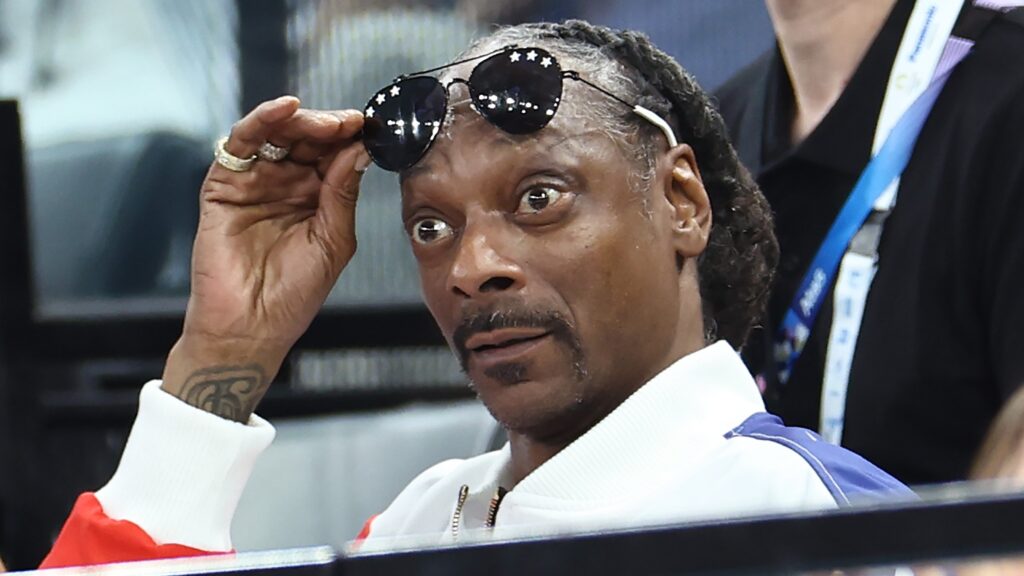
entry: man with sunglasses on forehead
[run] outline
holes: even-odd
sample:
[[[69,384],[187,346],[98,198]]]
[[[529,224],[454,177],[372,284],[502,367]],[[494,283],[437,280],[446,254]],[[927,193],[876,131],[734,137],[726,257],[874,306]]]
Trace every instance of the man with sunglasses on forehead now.
[[[763,306],[778,254],[768,206],[727,142],[719,115],[689,75],[639,33],[615,31],[575,22],[507,27],[478,42],[452,65],[399,79],[373,95],[362,111],[324,112],[305,110],[287,96],[258,106],[220,142],[201,195],[202,217],[194,248],[192,292],[182,336],[169,355],[162,380],[144,386],[137,419],[118,470],[105,488],[80,498],[45,565],[52,566],[230,551],[229,522],[254,461],[272,439],[273,429],[253,412],[291,346],[307,327],[355,251],[354,216],[361,174],[372,163],[402,173],[402,215],[418,264],[425,301],[487,409],[509,432],[505,448],[473,458],[443,462],[420,474],[360,535],[364,547],[394,547],[401,536],[437,543],[834,507],[881,494],[908,494],[906,488],[863,459],[766,414],[756,385],[737,354]]]

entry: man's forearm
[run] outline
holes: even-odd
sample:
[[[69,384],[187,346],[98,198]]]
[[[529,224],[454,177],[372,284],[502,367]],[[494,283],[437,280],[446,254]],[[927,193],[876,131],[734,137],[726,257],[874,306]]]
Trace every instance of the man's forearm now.
[[[269,384],[261,366],[256,363],[246,365],[234,365],[214,366],[197,370],[189,376],[175,396],[189,404],[223,418],[243,422],[254,412],[256,405]]]
[[[253,413],[277,372],[286,353],[276,348],[269,353],[264,347],[241,351],[237,348],[196,345],[183,337],[173,348],[168,358],[163,377],[162,390],[192,406],[226,419],[245,423]]]

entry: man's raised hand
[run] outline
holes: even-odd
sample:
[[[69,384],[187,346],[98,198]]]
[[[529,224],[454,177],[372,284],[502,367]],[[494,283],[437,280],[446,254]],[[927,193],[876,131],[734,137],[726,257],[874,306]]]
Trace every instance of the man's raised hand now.
[[[182,335],[170,353],[163,376],[162,389],[193,405],[226,418],[245,422],[265,392],[289,349],[307,328],[356,250],[355,209],[361,175],[371,160],[357,138],[364,122],[360,111],[316,111],[299,108],[299,100],[288,96],[260,104],[234,126],[223,148],[230,156],[245,159],[254,155],[265,142],[290,149],[283,161],[257,160],[246,170],[234,172],[214,161],[203,184],[200,196],[200,222],[193,249],[191,292]]]

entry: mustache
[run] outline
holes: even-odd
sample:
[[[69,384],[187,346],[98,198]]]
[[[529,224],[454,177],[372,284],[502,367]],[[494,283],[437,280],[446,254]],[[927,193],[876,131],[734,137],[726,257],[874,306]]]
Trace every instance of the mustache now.
[[[465,370],[470,352],[466,346],[466,341],[474,334],[506,328],[538,328],[550,333],[557,339],[569,345],[573,352],[578,354],[581,347],[572,325],[565,316],[554,310],[515,308],[502,309],[498,307],[465,314],[453,333],[452,344]]]

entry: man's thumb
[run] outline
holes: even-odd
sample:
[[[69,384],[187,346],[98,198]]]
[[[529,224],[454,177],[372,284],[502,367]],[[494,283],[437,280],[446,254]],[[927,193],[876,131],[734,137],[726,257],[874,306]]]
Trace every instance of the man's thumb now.
[[[354,144],[337,155],[328,168],[323,179],[314,233],[323,239],[332,253],[331,260],[339,260],[338,264],[343,267],[354,252],[356,243],[355,232],[355,209],[358,198],[362,174],[370,164],[370,158],[362,144]]]

